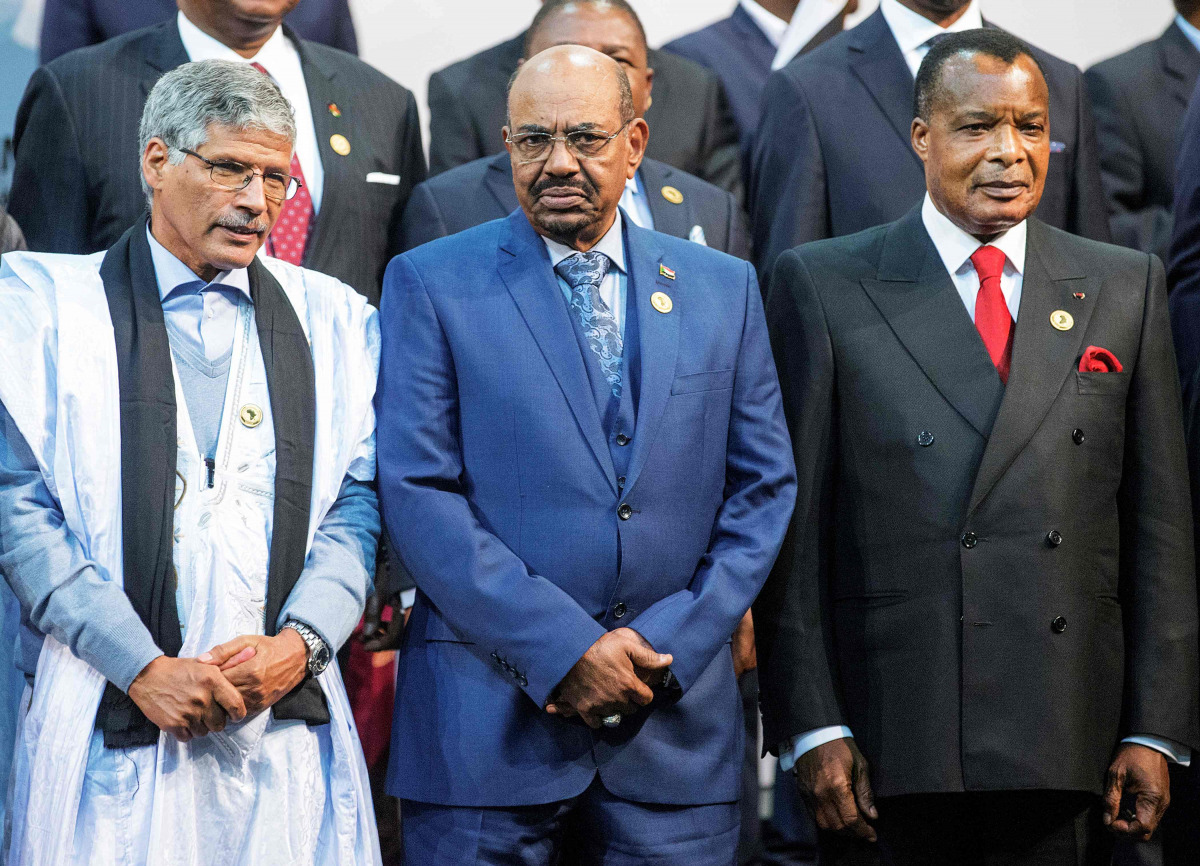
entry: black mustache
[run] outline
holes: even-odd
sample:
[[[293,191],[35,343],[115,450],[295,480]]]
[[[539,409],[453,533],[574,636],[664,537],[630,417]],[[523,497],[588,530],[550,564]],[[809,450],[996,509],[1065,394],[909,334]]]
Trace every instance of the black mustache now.
[[[539,196],[551,189],[559,190],[570,189],[578,190],[582,194],[589,197],[595,194],[596,190],[595,186],[585,179],[557,179],[548,178],[535,182],[530,188],[531,195]]]

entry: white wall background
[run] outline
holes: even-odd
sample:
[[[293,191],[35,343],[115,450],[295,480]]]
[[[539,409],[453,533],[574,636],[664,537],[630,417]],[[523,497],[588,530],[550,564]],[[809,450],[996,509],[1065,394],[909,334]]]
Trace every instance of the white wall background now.
[[[362,57],[416,93],[426,125],[428,121],[425,103],[427,82],[430,72],[522,31],[538,8],[539,0],[351,0]],[[1174,15],[1170,0],[981,0],[985,16],[1034,44],[1084,67],[1152,38],[1162,31]],[[737,0],[630,0],[642,18],[652,45],[656,46],[728,15]],[[879,0],[860,0],[861,10],[855,18],[860,20],[876,8]]]

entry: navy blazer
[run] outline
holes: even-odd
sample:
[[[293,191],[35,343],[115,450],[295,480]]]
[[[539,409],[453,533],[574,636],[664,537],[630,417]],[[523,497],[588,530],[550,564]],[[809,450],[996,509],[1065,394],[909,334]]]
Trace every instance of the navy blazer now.
[[[508,215],[519,208],[508,152],[502,153],[450,169],[423,182],[415,188],[404,212],[397,246],[403,252],[428,242]],[[749,259],[749,238],[743,214],[733,194],[656,160],[644,159],[639,171],[647,202],[657,231],[688,240],[695,225],[702,227],[708,246],[744,259]],[[674,186],[684,196],[678,204],[666,199],[661,190]]]
[[[40,62],[45,64],[70,51],[105,41],[113,37],[172,19],[178,11],[175,0],[45,0],[41,33]],[[302,38],[356,54],[358,46],[348,0],[305,0],[284,18],[285,23]]]
[[[1115,242],[1166,258],[1172,229],[1171,208],[1180,130],[1191,94],[1200,75],[1200,53],[1175,22],[1158,38],[1098,64],[1084,74],[1097,124],[1103,178],[1109,205],[1110,223]]]
[[[751,139],[757,127],[761,112],[762,96],[778,49],[739,3],[730,17],[695,32],[683,36],[663,46],[661,50],[682,56],[711,70],[720,79],[737,123],[743,149],[748,150]]]
[[[878,11],[857,27],[842,33],[773,74],[767,86],[761,123],[755,138],[750,183],[750,212],[755,252],[762,278],[782,251],[813,240],[846,235],[899,219],[923,199],[926,188],[923,164],[911,147],[910,132],[913,117],[914,79],[882,13]],[[1036,216],[1044,222],[1076,234],[1107,242],[1109,234],[1094,128],[1079,69],[1036,48],[1030,48],[1045,72],[1050,94],[1050,134],[1054,143],[1044,193]]]
[[[417,601],[400,652],[388,792],[396,796],[443,805],[512,807],[564,800],[583,793],[598,773],[608,791],[627,800],[671,804],[730,802],[739,798],[743,724],[728,640],[756,595],[781,545],[795,497],[794,467],[755,274],[747,262],[625,222],[629,315],[636,316],[640,375],[632,375],[637,418],[623,485],[619,482],[579,346],[544,243],[520,210],[507,217],[425,245],[395,258],[386,273],[381,319],[383,346],[377,399],[380,491],[394,547],[418,587]],[[609,731],[548,715],[542,707],[579,658],[606,630],[634,628],[658,651],[671,653],[678,686]],[[649,303],[654,292],[667,293],[674,307],[664,314]]]

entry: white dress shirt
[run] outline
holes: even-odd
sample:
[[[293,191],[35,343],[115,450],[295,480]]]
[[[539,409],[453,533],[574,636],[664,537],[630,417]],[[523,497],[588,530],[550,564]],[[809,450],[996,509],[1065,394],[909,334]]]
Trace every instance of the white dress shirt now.
[[[601,298],[608,306],[617,322],[622,338],[625,330],[625,315],[627,291],[627,278],[623,234],[623,220],[619,209],[613,224],[603,237],[590,251],[604,254],[610,259],[611,265],[599,288]],[[552,267],[579,251],[542,236],[549,253]],[[559,285],[569,304],[572,290],[567,282],[555,274]]]
[[[179,32],[186,53],[191,61],[218,59],[246,63],[257,62],[266,69],[294,110],[297,133],[295,151],[304,175],[304,183],[312,199],[314,213],[319,212],[323,187],[323,171],[310,102],[299,54],[295,46],[285,35],[280,26],[253,58],[245,58],[199,29],[180,11],[177,18]]]
[[[773,13],[767,10],[754,0],[739,0],[739,4],[750,17],[775,48],[779,47],[789,26],[789,22],[778,17]]]
[[[880,0],[880,10],[894,37],[914,78],[930,47],[927,43],[933,37],[943,33],[950,33],[982,28],[983,22],[979,0],[972,0],[960,18],[946,29],[902,5],[898,0]]]
[[[980,280],[970,259],[971,255],[984,244],[955,224],[938,210],[927,193],[922,206],[922,221],[970,317],[974,321],[976,300],[980,286]],[[999,248],[1006,256],[1001,282],[1001,289],[1014,322],[1017,320],[1022,292],[1026,256],[1028,225],[1023,221],[990,241],[989,245]],[[848,726],[830,726],[813,730],[792,739],[780,749],[780,767],[786,771],[792,768],[800,756],[819,746],[836,739],[853,737]],[[1191,753],[1189,747],[1153,736],[1133,735],[1121,741],[1146,746],[1162,753],[1172,762],[1185,766],[1190,765]],[[896,0],[882,0],[887,4]]]
[[[1184,34],[1195,48],[1200,52],[1200,30],[1181,15],[1177,14],[1175,17],[1174,22]]]
[[[938,210],[927,193],[922,208],[923,223],[964,304],[970,317],[974,321],[977,296],[980,288],[980,281],[970,257],[982,246],[980,241],[960,228]],[[1001,250],[1006,256],[1001,282],[1001,289],[1014,323],[1017,319],[1023,286],[1027,233],[1027,222],[1022,222],[996,237],[987,244]]]
[[[620,202],[620,206],[635,225],[641,228],[652,230],[656,229],[639,170],[632,179],[627,180]]]

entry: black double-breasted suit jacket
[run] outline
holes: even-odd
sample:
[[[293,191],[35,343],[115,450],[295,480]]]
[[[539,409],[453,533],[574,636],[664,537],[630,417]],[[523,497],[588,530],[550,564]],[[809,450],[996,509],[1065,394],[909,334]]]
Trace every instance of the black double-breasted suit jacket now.
[[[798,469],[799,493],[789,538],[755,610],[767,745],[772,748],[797,734],[828,725],[848,724],[871,765],[877,795],[1015,789],[1101,790],[1113,748],[1127,734],[1152,735],[1195,747],[1197,742],[1197,612],[1187,467],[1162,265],[1155,257],[1079,238],[1030,219],[1023,287],[1008,386],[1003,385],[916,209],[895,223],[783,253],[771,283],[768,317]],[[1092,345],[1111,351],[1123,372],[1078,372],[1082,354]],[[1060,310],[1074,321],[1065,331],[1050,322]]]

